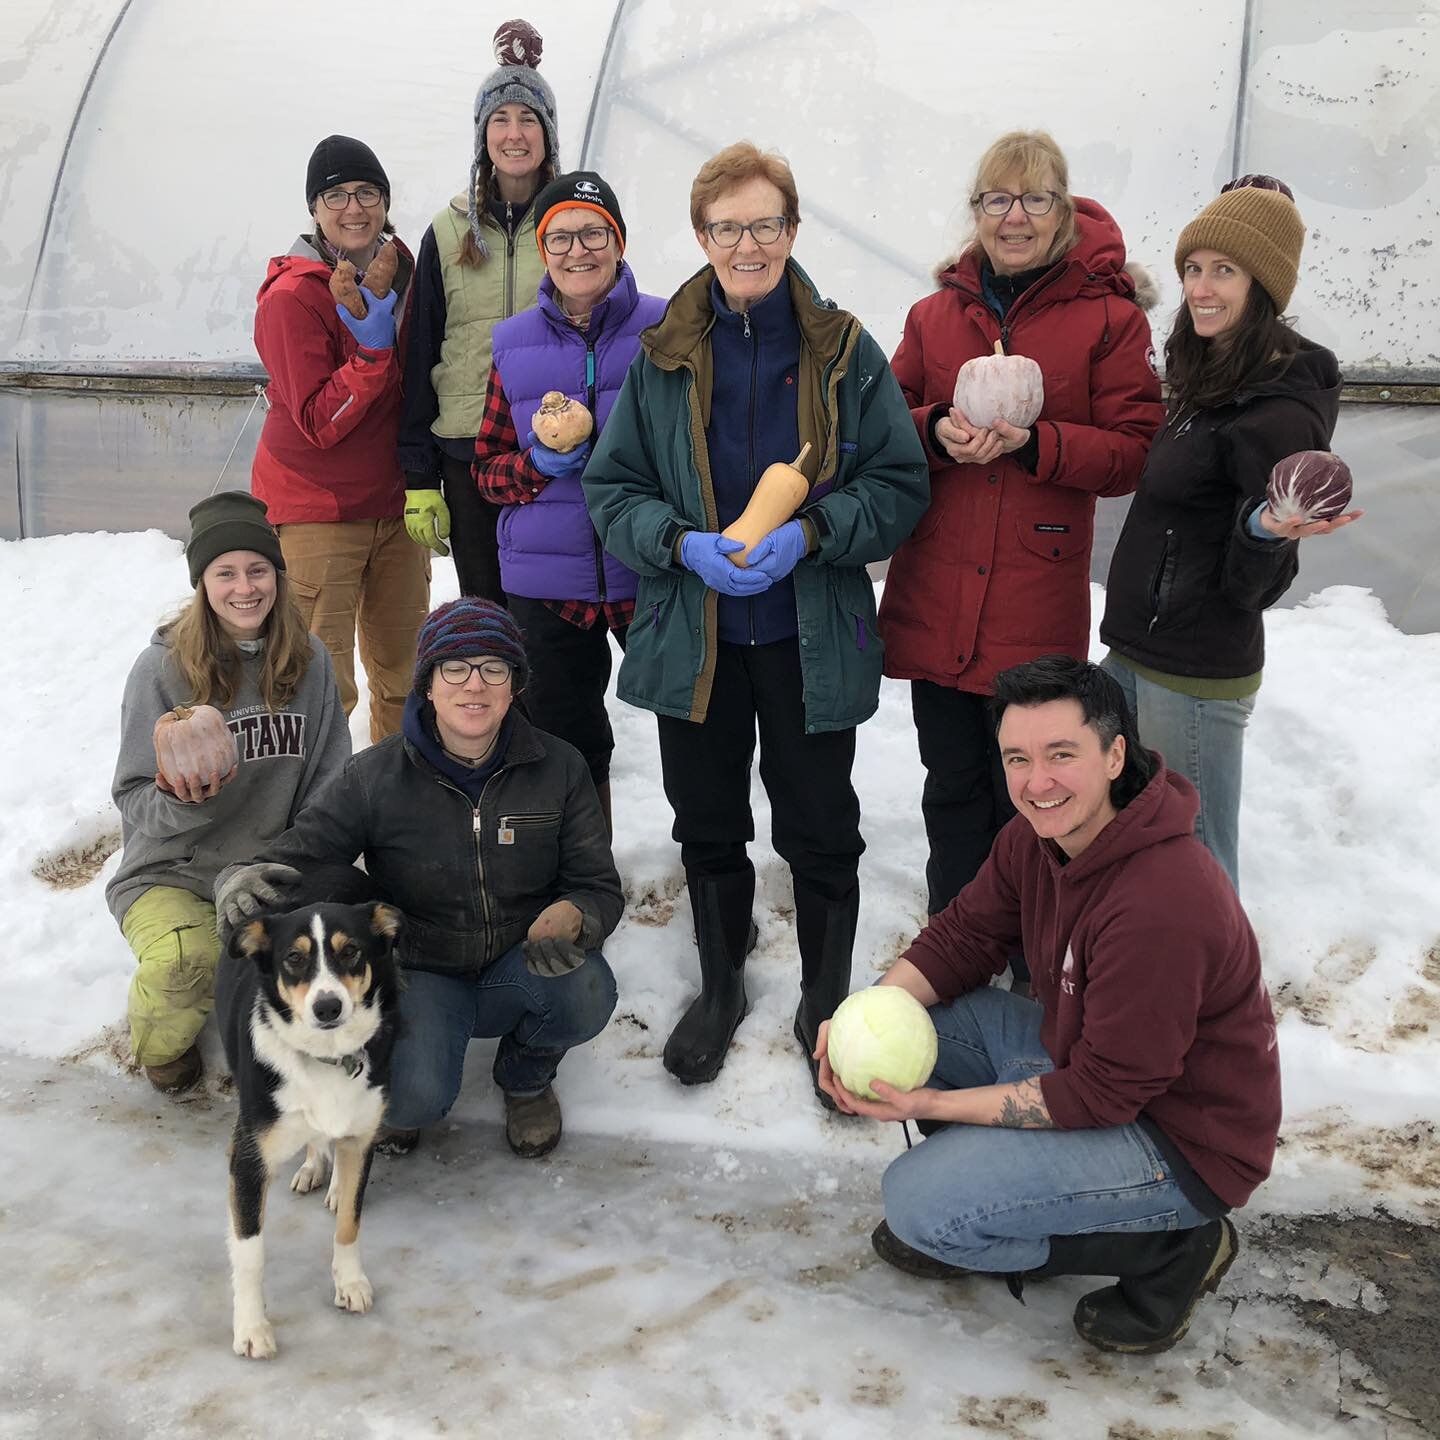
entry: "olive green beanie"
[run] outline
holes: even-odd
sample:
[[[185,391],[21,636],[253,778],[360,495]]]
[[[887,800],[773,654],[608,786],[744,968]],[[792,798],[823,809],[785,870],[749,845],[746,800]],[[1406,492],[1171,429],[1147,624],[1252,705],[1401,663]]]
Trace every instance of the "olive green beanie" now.
[[[246,491],[225,491],[203,498],[190,509],[191,536],[185,550],[192,585],[198,584],[207,566],[219,556],[233,550],[253,551],[265,557],[281,572],[286,568],[277,532],[270,523],[264,503]]]

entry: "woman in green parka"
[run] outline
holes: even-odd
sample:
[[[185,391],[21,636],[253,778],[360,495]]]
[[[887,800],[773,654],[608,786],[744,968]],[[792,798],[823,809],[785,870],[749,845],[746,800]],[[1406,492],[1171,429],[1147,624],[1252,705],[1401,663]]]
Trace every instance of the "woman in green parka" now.
[[[790,255],[800,218],[794,178],[785,160],[742,141],[706,161],[691,188],[691,223],[708,264],[673,296],[661,321],[641,335],[642,347],[584,474],[586,499],[604,547],[639,575],[636,609],[618,679],[619,698],[657,713],[663,780],[688,880],[703,987],[664,1046],[665,1067],[686,1085],[714,1079],[747,1006],[743,975],[755,879],[745,848],[754,833],[748,790],[758,728],[760,777],[772,804],[772,842],[792,871],[803,984],[794,1032],[809,1061],[818,1027],[847,993],[858,910],[859,803],[850,780],[857,726],[877,708],[882,654],[867,564],[888,557],[917,523],[929,500],[927,463],[883,352],[855,318],[822,298]],[[767,465],[792,462],[808,442],[802,470],[810,489],[795,513],[756,543],[742,567],[730,558],[744,546],[720,533],[741,515]]]

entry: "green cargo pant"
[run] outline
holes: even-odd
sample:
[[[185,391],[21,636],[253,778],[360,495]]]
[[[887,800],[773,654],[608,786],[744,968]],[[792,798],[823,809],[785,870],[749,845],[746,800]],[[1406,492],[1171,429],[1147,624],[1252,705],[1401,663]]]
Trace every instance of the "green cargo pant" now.
[[[141,1065],[160,1065],[176,1059],[193,1044],[213,1006],[214,984],[219,951],[214,905],[189,892],[174,887],[156,886],[145,891],[126,911],[120,928],[140,963],[129,989],[128,1012],[133,1053]]]

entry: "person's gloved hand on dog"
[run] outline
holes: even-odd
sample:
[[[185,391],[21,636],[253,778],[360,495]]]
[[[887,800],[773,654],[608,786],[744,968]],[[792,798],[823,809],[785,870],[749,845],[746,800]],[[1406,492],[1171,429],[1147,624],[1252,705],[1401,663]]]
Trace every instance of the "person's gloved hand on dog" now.
[[[544,909],[529,928],[523,950],[525,965],[530,972],[543,978],[559,978],[578,968],[585,960],[587,950],[593,949],[600,939],[599,923],[568,900],[558,900]]]
[[[238,929],[264,909],[285,902],[287,891],[298,885],[302,878],[300,872],[291,866],[270,862],[257,862],[232,868],[222,874],[215,891],[215,905],[218,925],[222,937]]]
[[[208,704],[165,712],[156,723],[152,735],[155,750],[157,787],[184,803],[197,803],[213,797],[238,772],[238,751],[235,737],[219,710]]]

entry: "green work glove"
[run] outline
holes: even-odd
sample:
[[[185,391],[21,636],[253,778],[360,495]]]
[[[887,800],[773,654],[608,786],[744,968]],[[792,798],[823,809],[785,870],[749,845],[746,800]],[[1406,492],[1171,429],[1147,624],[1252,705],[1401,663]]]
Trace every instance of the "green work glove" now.
[[[449,548],[442,542],[449,536],[451,528],[450,512],[441,492],[437,489],[407,489],[405,495],[404,520],[407,532],[413,541],[434,551],[442,556],[449,556]]]

